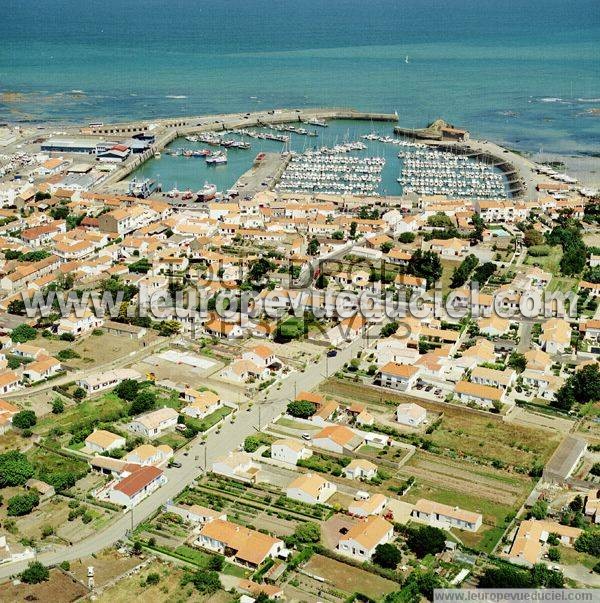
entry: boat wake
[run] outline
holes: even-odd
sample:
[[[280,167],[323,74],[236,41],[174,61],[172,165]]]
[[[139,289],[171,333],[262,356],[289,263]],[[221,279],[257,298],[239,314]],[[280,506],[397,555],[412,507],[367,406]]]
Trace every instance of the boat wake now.
[[[185,95],[166,95],[165,99],[166,98],[171,99],[185,99],[189,98]]]

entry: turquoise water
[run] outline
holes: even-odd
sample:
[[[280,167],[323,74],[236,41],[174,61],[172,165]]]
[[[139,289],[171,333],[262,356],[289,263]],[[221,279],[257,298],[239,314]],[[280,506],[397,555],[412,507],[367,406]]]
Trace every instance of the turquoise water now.
[[[79,0],[2,0],[0,8],[0,121],[93,121],[247,110],[280,106],[348,105],[367,110],[399,111],[401,125],[417,126],[441,116],[476,133],[522,149],[591,154],[600,147],[600,118],[588,112],[600,106],[600,13],[597,0],[402,0],[210,0],[100,0],[83,2]]]
[[[258,152],[281,152],[286,149],[284,143],[245,137],[242,139],[251,143],[251,150],[227,149],[228,163],[223,165],[208,165],[203,158],[178,156],[162,153],[160,158],[152,158],[146,162],[131,175],[136,178],[151,177],[161,182],[164,193],[172,189],[197,191],[206,181],[216,184],[219,191],[225,191],[233,186],[239,177],[251,167]],[[332,120],[326,128],[316,127],[308,125],[303,127],[318,132],[318,137],[309,137],[286,132],[290,137],[289,150],[300,152],[315,147],[327,146],[331,147],[344,142],[361,140],[368,147],[361,151],[353,151],[348,154],[356,156],[384,157],[386,162],[381,174],[382,180],[378,189],[381,194],[399,195],[403,190],[397,181],[401,168],[401,160],[397,157],[401,147],[376,141],[363,140],[361,136],[372,132],[384,136],[393,136],[393,124],[389,123],[345,120]],[[198,150],[207,148],[212,150],[216,148],[200,142],[194,143],[181,138],[172,142],[169,148]],[[228,133],[225,138],[240,139],[237,135]]]

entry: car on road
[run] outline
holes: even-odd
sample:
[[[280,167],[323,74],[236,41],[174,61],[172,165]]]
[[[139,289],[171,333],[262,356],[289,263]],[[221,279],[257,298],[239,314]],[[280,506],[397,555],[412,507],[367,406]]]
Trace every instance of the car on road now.
[[[327,351],[327,357],[333,357],[337,356],[337,350],[333,349]]]
[[[182,464],[180,462],[176,461],[172,461],[169,465],[170,467],[177,468],[181,468],[182,466]]]
[[[301,437],[305,440],[309,440],[311,439],[311,435],[308,433],[303,433]]]

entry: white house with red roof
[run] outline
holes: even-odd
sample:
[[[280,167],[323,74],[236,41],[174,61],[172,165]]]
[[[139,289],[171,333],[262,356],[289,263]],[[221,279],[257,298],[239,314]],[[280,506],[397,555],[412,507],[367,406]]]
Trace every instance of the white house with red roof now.
[[[150,465],[140,468],[121,480],[111,488],[108,494],[109,500],[115,504],[123,506],[127,508],[132,508],[138,504],[146,497],[168,481],[162,470]]]

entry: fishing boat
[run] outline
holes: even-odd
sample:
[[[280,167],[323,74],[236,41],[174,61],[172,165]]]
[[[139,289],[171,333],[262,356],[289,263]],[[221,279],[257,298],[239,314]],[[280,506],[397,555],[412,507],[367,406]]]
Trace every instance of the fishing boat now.
[[[206,163],[212,165],[224,164],[227,163],[227,153],[220,151],[218,151],[206,157]]]
[[[194,196],[191,190],[186,190],[182,196],[182,200],[184,200],[184,201],[193,199]]]
[[[197,201],[207,201],[212,199],[216,196],[217,188],[215,184],[212,184],[205,181],[203,188],[196,192]]]
[[[305,123],[309,125],[317,126],[322,127],[326,127],[328,126],[327,122],[326,122],[317,118],[313,118],[315,119],[306,120]]]
[[[159,159],[161,158],[161,153],[159,152],[155,152],[154,154],[154,158]]]
[[[148,178],[138,181],[135,177],[129,182],[128,195],[140,198],[147,198],[155,192],[160,191],[161,186],[156,180]]]

